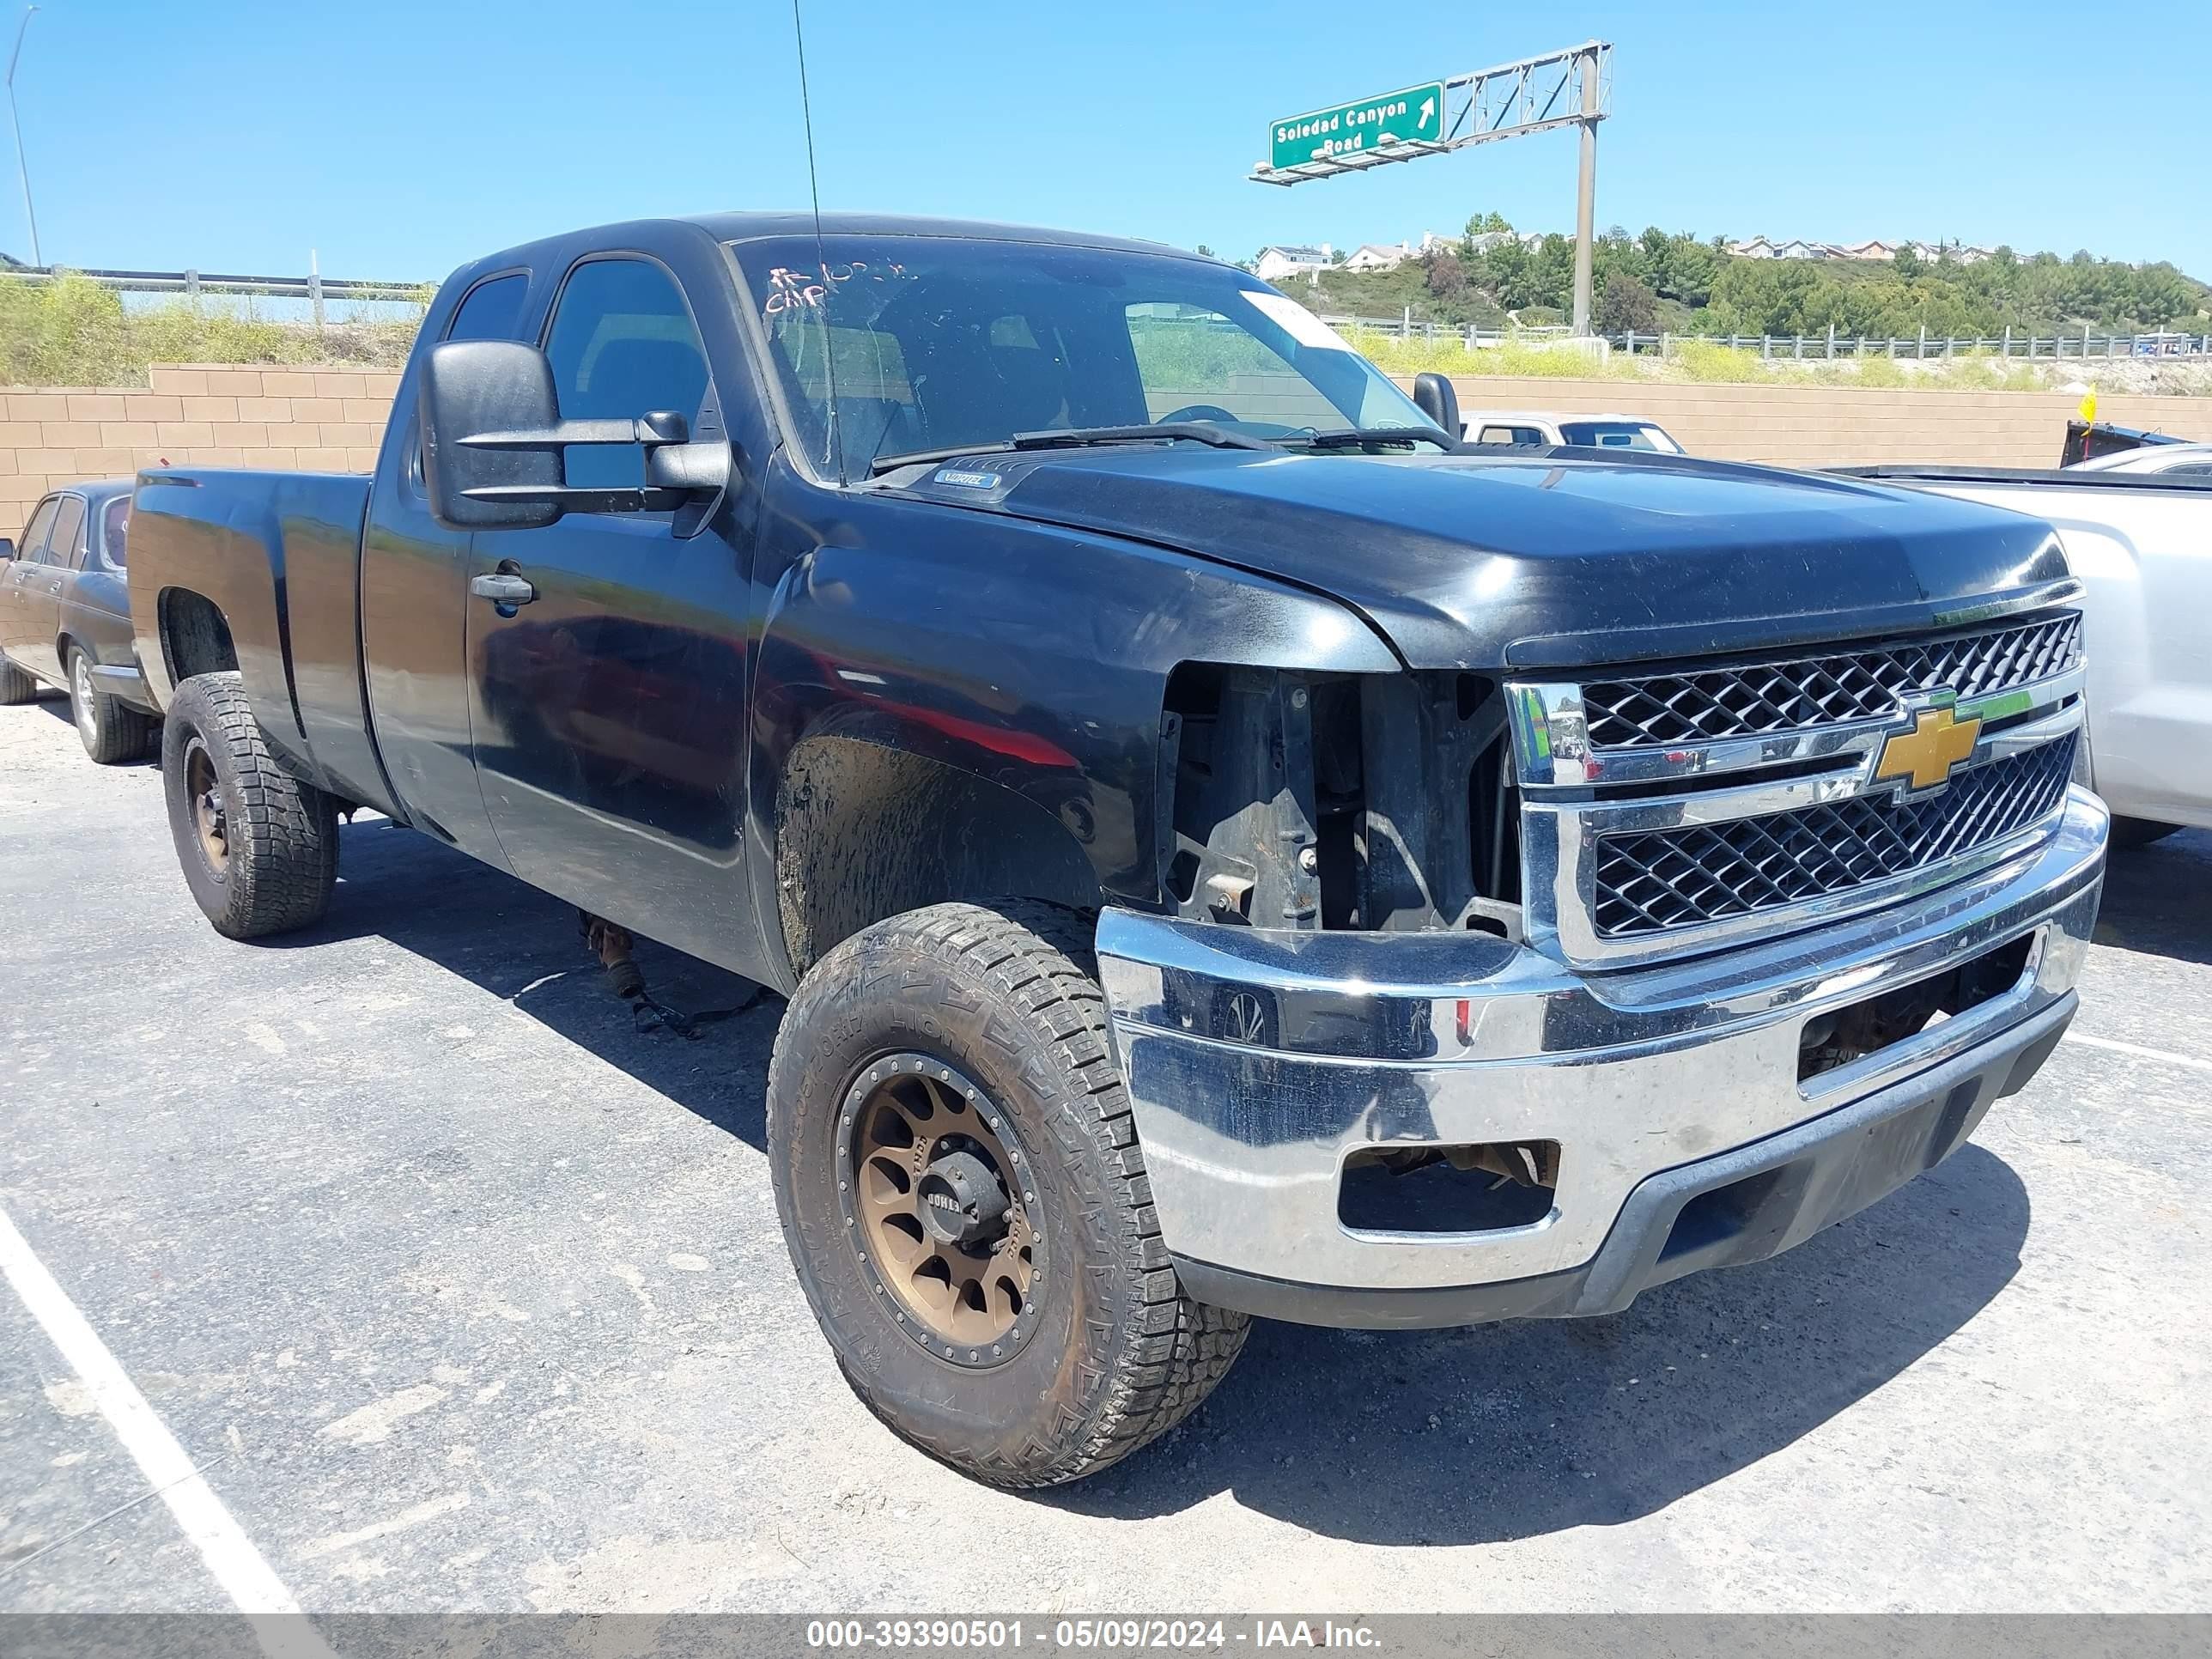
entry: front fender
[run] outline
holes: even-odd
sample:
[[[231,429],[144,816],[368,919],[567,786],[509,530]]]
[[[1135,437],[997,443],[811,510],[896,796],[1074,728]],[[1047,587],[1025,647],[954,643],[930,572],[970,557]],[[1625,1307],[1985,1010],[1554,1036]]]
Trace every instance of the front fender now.
[[[770,484],[784,495],[769,520],[801,535],[769,592],[755,669],[752,799],[756,845],[776,849],[755,865],[775,887],[761,893],[763,915],[780,912],[795,857],[781,842],[805,819],[792,811],[796,780],[868,778],[858,798],[878,802],[892,837],[915,833],[918,803],[935,803],[927,836],[965,849],[946,867],[1010,875],[1026,871],[1048,888],[1019,895],[1155,908],[1162,902],[1160,725],[1169,678],[1180,663],[1195,660],[1353,672],[1393,672],[1399,662],[1371,629],[1334,601],[1166,550],[934,504],[818,489],[786,473]],[[878,896],[836,913],[863,926],[918,885],[911,880],[882,886],[855,873]],[[818,933],[796,939],[786,929],[795,975],[823,945]],[[914,757],[922,766],[868,763],[851,755],[855,745]],[[1006,855],[976,851],[996,838],[1017,850]],[[914,902],[981,894],[927,894]]]

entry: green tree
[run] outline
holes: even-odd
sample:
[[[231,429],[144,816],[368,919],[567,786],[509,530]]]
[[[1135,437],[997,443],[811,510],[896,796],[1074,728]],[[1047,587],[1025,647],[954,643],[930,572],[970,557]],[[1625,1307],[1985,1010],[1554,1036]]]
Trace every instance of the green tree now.
[[[1571,304],[1574,242],[1572,238],[1556,234],[1546,234],[1526,266],[1523,287],[1525,297],[1508,302],[1516,305],[1541,305],[1565,310]]]

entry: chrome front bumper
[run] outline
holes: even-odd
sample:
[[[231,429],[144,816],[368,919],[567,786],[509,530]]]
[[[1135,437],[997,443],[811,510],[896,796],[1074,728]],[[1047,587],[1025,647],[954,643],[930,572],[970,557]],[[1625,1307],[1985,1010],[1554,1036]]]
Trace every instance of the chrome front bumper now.
[[[2003,861],[1910,902],[1692,959],[1601,974],[1572,972],[1551,957],[1480,934],[1287,933],[1187,923],[1109,908],[1098,924],[1098,964],[1164,1239],[1194,1293],[1250,1310],[1326,1323],[1439,1324],[1516,1315],[1604,1311],[1689,1268],[1771,1254],[1877,1198],[1955,1147],[1992,1099],[2022,1085],[2063,1032],[2098,903],[2108,817],[2096,799],[2077,787],[2050,834]],[[1339,1185],[1346,1158],[1362,1148],[1556,1140],[1561,1164],[1552,1212],[1533,1224],[1474,1234],[1354,1231],[1339,1220]],[[2029,934],[2027,969],[2012,989],[1861,1060],[1798,1084],[1800,1033],[1808,1019],[1954,966]],[[1691,1200],[1764,1170],[1784,1170],[1731,1243],[1676,1237]]]

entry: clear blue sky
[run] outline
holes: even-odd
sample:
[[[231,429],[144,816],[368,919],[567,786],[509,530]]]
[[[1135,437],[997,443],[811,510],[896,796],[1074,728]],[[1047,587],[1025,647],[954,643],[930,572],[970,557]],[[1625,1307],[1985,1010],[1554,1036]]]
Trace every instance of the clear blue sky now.
[[[805,0],[824,205],[984,216],[1137,234],[1244,258],[1264,242],[1396,240],[1495,208],[1523,228],[1571,229],[1577,142],[1570,131],[1285,191],[1245,182],[1271,117],[1601,36],[1617,46],[1613,112],[1599,141],[1599,224],[1835,239],[1944,238],[2174,262],[2212,281],[2212,4],[1991,3],[1480,5],[1472,0],[1349,5],[1085,1]],[[48,0],[32,23],[17,86],[46,257],[76,265],[295,273],[315,246],[328,275],[436,277],[477,253],[549,231],[647,213],[805,204],[807,191],[788,0],[586,4],[574,0],[264,3],[263,0]],[[0,248],[29,258],[19,191],[0,173]],[[0,0],[10,39],[21,5]]]

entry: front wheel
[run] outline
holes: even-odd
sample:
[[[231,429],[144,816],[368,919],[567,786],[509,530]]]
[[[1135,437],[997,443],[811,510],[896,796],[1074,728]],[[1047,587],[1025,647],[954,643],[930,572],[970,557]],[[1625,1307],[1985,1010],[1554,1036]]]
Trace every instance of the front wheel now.
[[[1186,1296],[1161,1242],[1127,1094],[1108,1046],[1104,1005],[1073,916],[1043,906],[945,903],[876,923],[830,952],[801,982],[778,1033],[769,1078],[768,1134],[778,1211],[803,1289],[846,1376],[864,1403],[900,1436],[973,1477],[1011,1488],[1051,1486],[1092,1473],[1124,1457],[1182,1419],[1224,1376],[1243,1346],[1249,1321]]]
[[[144,758],[152,743],[156,721],[145,713],[98,689],[91,678],[91,658],[82,649],[71,649],[69,665],[69,684],[72,715],[87,754],[97,763],[112,764]]]
[[[270,755],[235,672],[194,676],[179,685],[165,722],[162,753],[164,792],[173,838],[189,889],[216,930],[231,939],[246,939],[295,930],[320,919],[335,882],[337,850],[337,802],[330,794],[283,771]]]

